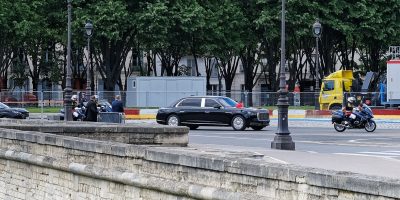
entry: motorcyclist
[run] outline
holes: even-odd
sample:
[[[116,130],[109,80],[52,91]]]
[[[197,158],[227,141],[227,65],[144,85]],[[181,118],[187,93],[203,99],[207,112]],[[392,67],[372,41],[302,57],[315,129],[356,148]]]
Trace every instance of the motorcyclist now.
[[[354,124],[358,115],[353,112],[356,107],[358,107],[358,110],[361,111],[362,109],[362,104],[358,104],[360,105],[356,106],[356,98],[354,97],[349,97],[348,96],[346,105],[342,108],[343,113],[344,111],[345,121],[346,125],[348,125],[348,123]]]
[[[71,99],[72,101],[72,105],[73,111],[72,113],[73,117],[73,121],[78,121],[78,119],[82,119],[84,114],[82,109],[84,109],[83,103],[82,102],[78,102],[78,96],[76,95],[72,95]]]
[[[77,106],[78,108],[78,99],[77,95],[72,95],[71,99],[72,103],[72,108],[73,110],[72,115],[73,121],[77,121],[79,115],[76,109]]]
[[[71,99],[72,101],[72,107],[74,107],[72,108],[77,107],[78,103],[78,99],[77,95],[72,95]]]

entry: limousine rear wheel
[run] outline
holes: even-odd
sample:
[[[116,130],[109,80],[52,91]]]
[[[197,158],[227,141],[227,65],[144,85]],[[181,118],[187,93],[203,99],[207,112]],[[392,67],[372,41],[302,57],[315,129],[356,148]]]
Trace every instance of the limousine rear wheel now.
[[[179,126],[180,122],[179,117],[176,115],[170,115],[167,120],[167,124],[170,126]]]
[[[242,131],[246,128],[245,121],[244,117],[240,115],[237,115],[232,118],[232,122],[231,123],[234,130],[237,130]]]

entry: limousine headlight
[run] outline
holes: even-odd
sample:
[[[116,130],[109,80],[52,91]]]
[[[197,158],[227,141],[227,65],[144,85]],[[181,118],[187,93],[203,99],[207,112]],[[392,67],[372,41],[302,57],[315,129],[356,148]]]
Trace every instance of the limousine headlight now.
[[[265,120],[269,120],[269,113],[265,113],[261,112],[257,114],[257,119],[261,121]]]

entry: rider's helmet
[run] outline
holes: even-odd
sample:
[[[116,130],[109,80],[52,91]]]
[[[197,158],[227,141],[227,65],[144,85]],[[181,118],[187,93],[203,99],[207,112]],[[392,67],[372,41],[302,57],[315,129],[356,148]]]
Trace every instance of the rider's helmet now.
[[[78,100],[77,95],[72,95],[71,100],[73,101],[77,101]]]
[[[347,100],[348,103],[352,105],[355,103],[356,99],[355,97],[348,97]]]

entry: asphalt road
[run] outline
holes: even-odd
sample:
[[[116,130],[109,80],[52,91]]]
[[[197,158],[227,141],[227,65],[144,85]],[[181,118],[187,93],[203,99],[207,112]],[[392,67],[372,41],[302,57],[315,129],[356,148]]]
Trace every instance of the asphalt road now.
[[[244,131],[235,131],[230,127],[201,127],[197,130],[191,130],[189,133],[189,146],[203,152],[214,152],[225,151],[248,155],[254,155],[258,159],[262,159],[268,162],[274,162],[284,164],[289,164],[322,169],[359,173],[369,175],[382,176],[400,179],[400,145],[400,120],[376,120],[377,124],[377,129],[372,133],[368,133],[363,129],[354,129],[339,133],[335,131],[329,119],[289,119],[289,129],[294,142],[296,143],[296,151],[275,150],[270,148],[273,139],[277,128],[277,119],[271,119],[271,125],[260,131],[253,131],[251,128]],[[125,123],[156,124],[155,120],[130,120]]]
[[[285,164],[292,164],[309,167],[327,169],[327,170],[344,171],[372,175],[389,177],[400,179],[400,173],[400,132],[398,128],[399,124],[394,125],[379,123],[376,131],[372,133],[368,133],[362,129],[354,129],[339,133],[335,131],[329,122],[310,122],[305,120],[290,123],[289,128],[293,140],[296,144],[296,151],[275,150],[270,148],[271,142],[275,135],[277,128],[276,123],[272,122],[271,126],[267,127],[261,131],[253,131],[251,128],[244,131],[233,131],[231,127],[201,127],[197,130],[191,130],[189,134],[189,146],[199,148],[206,148],[242,152],[247,152],[262,155],[264,160]]]
[[[400,160],[400,132],[396,129],[378,129],[372,133],[368,133],[362,129],[357,129],[347,130],[342,133],[338,133],[331,127],[316,127],[312,128],[308,127],[291,127],[289,129],[294,142],[296,143],[296,151],[316,153],[342,154],[388,158]],[[191,130],[189,136],[190,144],[206,144],[232,146],[245,150],[246,147],[257,148],[270,148],[271,141],[273,141],[277,127],[267,127],[261,131],[254,131],[250,129],[243,131],[234,131],[229,127],[201,127],[197,130]]]

